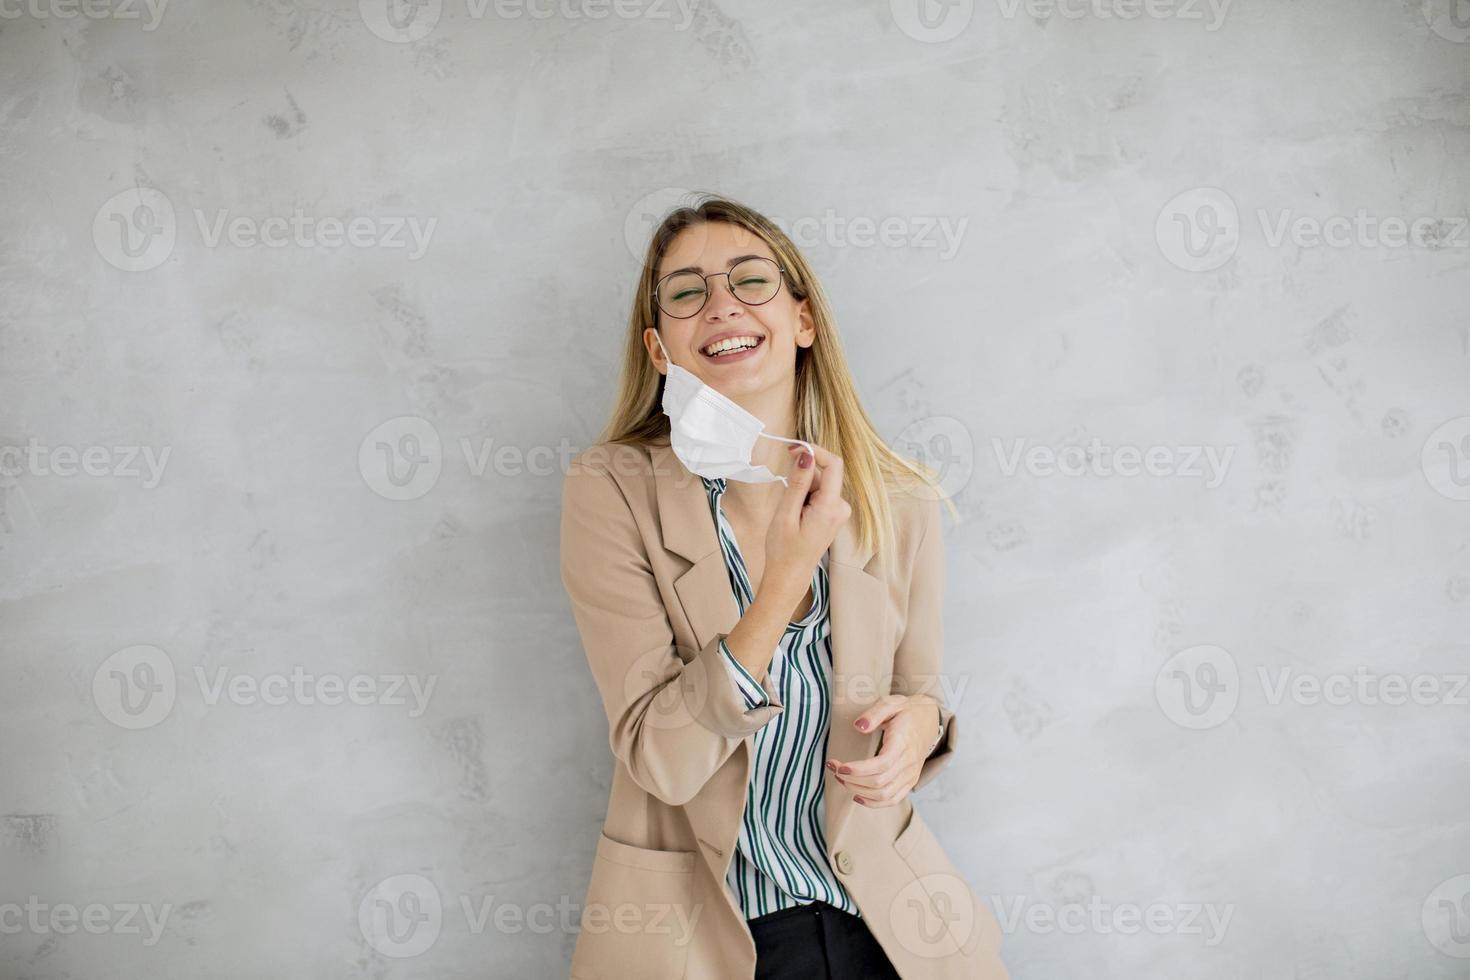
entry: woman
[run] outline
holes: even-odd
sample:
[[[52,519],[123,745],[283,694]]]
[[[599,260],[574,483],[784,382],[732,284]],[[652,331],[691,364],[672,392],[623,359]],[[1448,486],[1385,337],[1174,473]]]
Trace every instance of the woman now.
[[[808,265],[785,235],[763,216],[725,199],[671,212],[652,236],[632,311],[618,405],[599,442],[573,459],[564,484],[560,570],[608,721],[616,767],[571,967],[573,978],[804,978],[1005,978],[998,923],[947,857],[907,797],[940,772],[953,755],[958,725],[941,694],[943,546],[938,499],[926,473],[885,446],[858,401],[825,299]]]

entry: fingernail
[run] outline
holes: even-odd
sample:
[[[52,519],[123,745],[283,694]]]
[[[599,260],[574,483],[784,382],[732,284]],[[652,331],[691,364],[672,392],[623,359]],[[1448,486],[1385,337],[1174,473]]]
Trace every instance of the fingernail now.
[[[869,726],[868,720],[860,718],[856,722],[856,727],[865,732]]]
[[[809,468],[812,462],[812,455],[804,450],[798,462],[799,467],[804,468]]]
[[[841,774],[845,775],[851,773],[850,767],[846,766],[841,766],[837,771]]]
[[[866,804],[862,797],[858,796],[853,796],[854,801],[860,804],[866,805]]]

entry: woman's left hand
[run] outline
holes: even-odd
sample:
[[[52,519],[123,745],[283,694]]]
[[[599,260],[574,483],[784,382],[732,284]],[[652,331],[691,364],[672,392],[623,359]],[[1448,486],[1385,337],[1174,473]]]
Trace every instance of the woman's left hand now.
[[[858,803],[871,807],[894,806],[907,795],[917,781],[938,730],[940,715],[937,700],[927,695],[887,695],[860,715],[854,722],[859,731],[870,732],[876,727],[883,728],[879,753],[869,759],[850,762],[829,759],[826,764],[829,771],[835,772],[840,783],[853,792]]]

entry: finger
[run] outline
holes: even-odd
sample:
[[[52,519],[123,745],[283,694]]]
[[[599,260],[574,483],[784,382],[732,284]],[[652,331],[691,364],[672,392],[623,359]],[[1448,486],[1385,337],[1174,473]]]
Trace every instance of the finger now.
[[[821,468],[821,476],[813,491],[813,502],[822,501],[833,502],[841,497],[841,489],[843,484],[844,466],[841,458],[821,447],[813,445],[816,466]]]
[[[856,794],[855,801],[860,804],[872,808],[878,808],[896,805],[900,801],[907,795],[908,790],[896,790],[877,795],[867,794]]]
[[[807,502],[810,503],[810,496],[820,487],[823,476],[822,469],[815,457],[815,447],[812,443],[801,442],[787,445],[788,455],[791,461],[791,471],[795,472],[801,456],[804,452],[813,454],[813,460],[810,468],[812,476],[810,484],[807,490]]]
[[[854,775],[837,775],[838,782],[851,791],[868,795],[877,795],[887,790],[892,785],[894,773],[886,772],[867,777],[861,777]]]
[[[800,466],[800,457],[794,459],[788,479],[787,486],[782,498],[779,510],[779,516],[788,522],[799,526],[802,508],[805,504],[815,475],[815,462],[804,468]]]
[[[860,731],[870,733],[901,712],[909,701],[904,695],[887,695],[867,709],[854,720],[854,726]]]
[[[900,739],[893,739],[890,744],[883,745],[879,753],[870,758],[847,763],[837,762],[835,771],[840,777],[865,780],[870,779],[881,773],[898,765],[902,758],[902,744]]]

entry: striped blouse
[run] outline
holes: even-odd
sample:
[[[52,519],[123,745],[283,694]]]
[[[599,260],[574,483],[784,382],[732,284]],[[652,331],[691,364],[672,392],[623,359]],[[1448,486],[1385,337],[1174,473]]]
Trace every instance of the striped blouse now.
[[[746,919],[820,899],[860,917],[858,906],[830,869],[825,838],[824,766],[831,715],[831,657],[827,553],[814,571],[812,609],[800,621],[789,623],[767,672],[786,709],[753,734],[754,759],[742,824],[726,880]],[[701,477],[708,495],[726,565],[741,615],[753,600],[751,585],[731,527],[719,508],[727,481]],[[769,703],[764,688],[738,663],[721,639],[725,663],[749,709]]]

